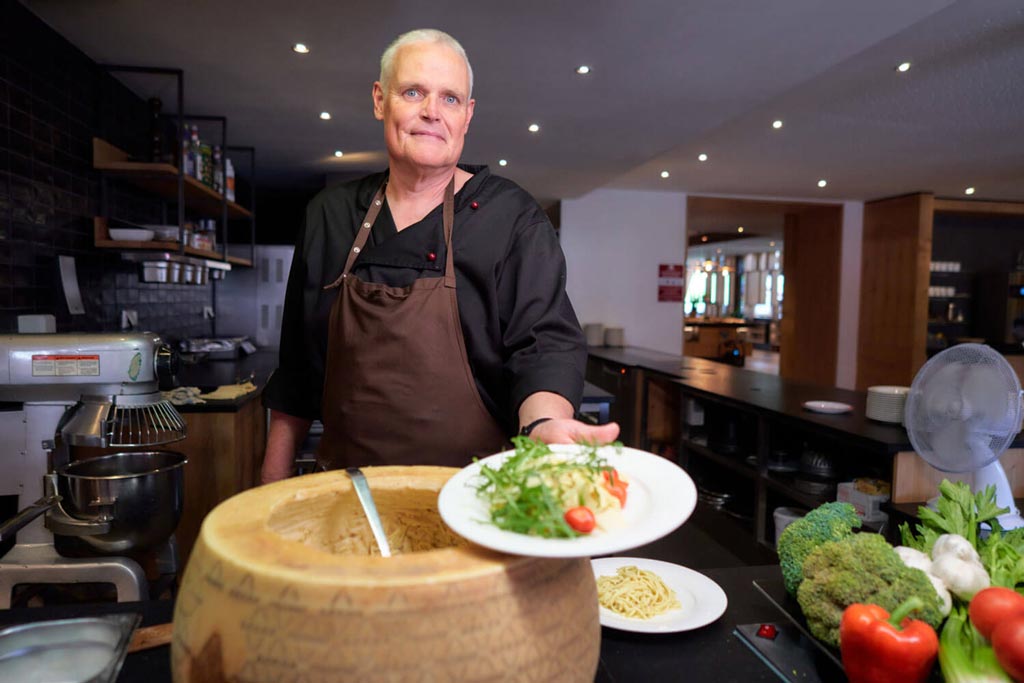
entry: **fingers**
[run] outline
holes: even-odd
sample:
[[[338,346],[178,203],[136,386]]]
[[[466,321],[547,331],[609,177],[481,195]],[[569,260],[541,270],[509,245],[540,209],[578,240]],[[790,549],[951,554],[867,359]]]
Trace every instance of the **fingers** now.
[[[541,424],[534,431],[532,436],[536,439],[548,444],[585,442],[603,444],[614,441],[619,435],[620,429],[617,423],[611,423],[597,426],[570,419],[556,419]]]

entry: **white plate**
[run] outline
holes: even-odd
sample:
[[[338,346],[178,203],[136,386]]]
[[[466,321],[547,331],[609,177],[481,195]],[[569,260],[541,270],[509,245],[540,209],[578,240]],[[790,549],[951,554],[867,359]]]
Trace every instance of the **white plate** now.
[[[854,409],[851,405],[839,402],[827,401],[807,401],[802,404],[803,408],[809,411],[813,412],[829,414],[840,414],[849,412]]]
[[[108,231],[112,240],[119,241],[151,241],[154,237],[154,231],[146,229],[109,228]]]
[[[610,445],[600,448],[599,454],[629,482],[627,500],[622,512],[622,526],[613,530],[598,530],[589,535],[568,539],[543,538],[499,529],[491,523],[486,501],[478,496],[475,488],[481,480],[478,473],[484,464],[496,468],[515,451],[510,450],[487,457],[459,471],[442,488],[438,501],[439,512],[445,523],[455,532],[478,545],[503,552],[527,556],[564,558],[600,556],[621,552],[653,542],[679,527],[693,512],[697,498],[696,487],[687,473],[671,461],[651,453],[624,447],[619,452]],[[553,452],[580,453],[583,447],[574,445],[551,445]]]
[[[697,629],[715,621],[725,612],[728,604],[727,596],[720,586],[703,574],[679,565],[650,559],[622,557],[611,557],[590,560],[596,578],[600,576],[613,576],[619,567],[630,565],[655,573],[676,593],[681,607],[644,620],[624,617],[602,606],[598,610],[601,625],[620,630],[650,633],[666,633]]]

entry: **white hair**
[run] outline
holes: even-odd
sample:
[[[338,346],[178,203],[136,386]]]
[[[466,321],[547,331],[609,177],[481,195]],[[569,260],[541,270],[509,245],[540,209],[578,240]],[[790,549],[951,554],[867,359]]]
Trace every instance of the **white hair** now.
[[[473,88],[473,72],[465,50],[455,38],[445,32],[435,29],[417,29],[405,33],[396,38],[386,49],[382,55],[380,63],[381,67],[379,79],[383,90],[387,94],[394,68],[394,58],[400,48],[406,45],[428,42],[443,44],[455,51],[465,62],[468,74],[469,86],[469,92],[467,97],[471,97]]]

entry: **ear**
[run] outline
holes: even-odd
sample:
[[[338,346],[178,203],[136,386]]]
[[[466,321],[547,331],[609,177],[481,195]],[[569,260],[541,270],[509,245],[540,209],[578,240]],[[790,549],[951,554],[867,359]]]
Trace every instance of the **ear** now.
[[[374,117],[378,120],[383,120],[384,116],[384,94],[381,82],[377,81],[373,83],[372,95],[374,110]]]
[[[475,99],[470,99],[467,106],[467,116],[463,133],[464,135],[468,132],[471,121],[472,120],[475,108]]]

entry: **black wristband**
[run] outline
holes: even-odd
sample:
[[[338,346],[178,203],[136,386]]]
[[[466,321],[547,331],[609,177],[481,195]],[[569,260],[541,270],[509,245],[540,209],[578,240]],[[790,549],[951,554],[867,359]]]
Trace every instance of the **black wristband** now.
[[[535,428],[545,422],[554,419],[550,417],[543,417],[536,420],[521,428],[518,436],[528,437]]]

